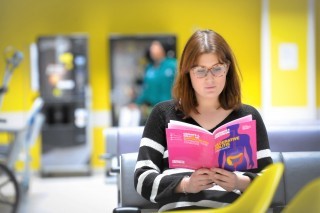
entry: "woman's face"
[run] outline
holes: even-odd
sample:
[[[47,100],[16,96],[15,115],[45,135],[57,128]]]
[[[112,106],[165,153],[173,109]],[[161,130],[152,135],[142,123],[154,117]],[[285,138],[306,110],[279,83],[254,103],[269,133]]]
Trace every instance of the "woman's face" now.
[[[198,69],[198,73],[196,73],[195,68],[190,70],[190,75],[191,81],[197,100],[204,99],[218,99],[219,96],[224,88],[226,81],[226,76],[228,69],[228,65],[224,66],[220,63],[216,54],[212,53],[207,53],[199,56],[197,62],[194,67],[202,68],[202,73],[203,75],[203,71],[208,71],[208,67],[209,68],[213,68],[215,75],[211,72],[207,72],[207,76],[199,75],[199,71],[200,71],[201,75],[201,70]]]
[[[150,47],[150,55],[153,60],[157,62],[161,61],[165,56],[165,52],[164,49],[159,41],[156,41],[152,42],[152,43]]]

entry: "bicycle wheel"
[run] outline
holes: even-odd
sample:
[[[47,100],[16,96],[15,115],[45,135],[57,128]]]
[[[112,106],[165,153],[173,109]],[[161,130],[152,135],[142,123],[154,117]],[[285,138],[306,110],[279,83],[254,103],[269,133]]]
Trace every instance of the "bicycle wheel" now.
[[[18,206],[20,197],[20,193],[18,183],[15,177],[11,171],[4,165],[0,163],[0,212],[7,213],[16,213],[17,211]]]

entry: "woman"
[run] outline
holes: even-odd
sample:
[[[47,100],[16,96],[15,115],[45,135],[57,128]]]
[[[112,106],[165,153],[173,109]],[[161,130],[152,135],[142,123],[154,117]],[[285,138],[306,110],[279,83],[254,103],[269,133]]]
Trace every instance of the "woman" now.
[[[239,74],[235,58],[229,46],[223,38],[215,32],[210,30],[199,30],[194,33],[188,41],[183,51],[173,92],[174,100],[163,102],[155,106],[146,123],[138,155],[134,179],[137,192],[152,202],[158,203],[161,211],[172,209],[217,208],[232,202],[246,189],[259,172],[272,162],[267,133],[262,118],[255,108],[241,103],[241,96]],[[256,120],[258,168],[242,172],[232,172],[218,168],[202,168],[195,171],[186,169],[170,169],[168,165],[168,154],[165,130],[170,120],[176,120],[200,126],[212,132],[218,127],[228,122],[250,114]]]

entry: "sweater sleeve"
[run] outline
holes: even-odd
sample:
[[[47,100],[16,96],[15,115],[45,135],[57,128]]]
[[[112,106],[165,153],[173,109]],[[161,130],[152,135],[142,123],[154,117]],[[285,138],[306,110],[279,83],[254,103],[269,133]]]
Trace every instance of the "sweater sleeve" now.
[[[157,104],[153,109],[146,123],[142,138],[140,144],[139,152],[134,175],[134,183],[137,192],[146,199],[155,203],[160,202],[164,202],[172,196],[177,185],[185,174],[180,173],[176,174],[163,173],[165,165],[167,165],[168,157],[165,130],[167,123],[164,110]]]
[[[250,110],[254,120],[256,120],[257,142],[257,152],[258,168],[249,170],[243,174],[247,176],[251,179],[251,180],[255,178],[259,172],[260,173],[264,168],[273,163],[271,156],[271,152],[270,150],[267,132],[265,125],[260,114],[255,108],[251,107],[248,106],[248,110],[249,112]]]

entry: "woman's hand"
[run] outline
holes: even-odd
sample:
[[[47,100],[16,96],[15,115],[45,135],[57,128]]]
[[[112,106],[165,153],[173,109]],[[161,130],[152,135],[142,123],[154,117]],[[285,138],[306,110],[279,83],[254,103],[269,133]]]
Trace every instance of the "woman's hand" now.
[[[215,174],[209,169],[202,168],[197,170],[188,178],[184,179],[181,181],[183,185],[184,191],[184,192],[189,193],[197,193],[201,191],[212,187],[214,183],[213,184],[213,180],[209,177],[211,177]]]
[[[220,168],[212,168],[211,170],[213,173],[213,175],[209,177],[214,181],[214,182],[223,188],[227,191],[232,191],[236,189],[243,191],[249,186],[250,182],[251,182],[249,177],[239,174],[234,173]]]

